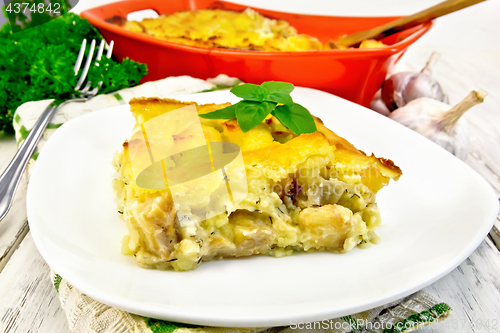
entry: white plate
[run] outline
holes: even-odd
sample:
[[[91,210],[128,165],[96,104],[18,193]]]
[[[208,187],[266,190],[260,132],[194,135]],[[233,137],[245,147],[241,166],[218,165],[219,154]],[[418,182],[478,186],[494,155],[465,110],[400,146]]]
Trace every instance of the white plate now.
[[[295,101],[302,104],[323,120],[327,126],[366,152],[392,159],[403,171],[403,176],[379,192],[378,201],[384,223],[378,232],[383,241],[367,250],[355,249],[346,254],[316,253],[297,254],[280,259],[264,256],[208,262],[191,272],[159,271],[138,268],[133,258],[120,254],[120,240],[126,233],[125,223],[118,216],[111,186],[115,173],[111,165],[112,155],[129,135],[134,122],[126,106],[99,111],[79,117],[63,125],[47,143],[38,159],[28,188],[27,205],[31,232],[38,249],[49,265],[72,285],[89,296],[106,304],[134,313],[157,318],[202,325],[246,327],[261,327],[273,325],[289,325],[294,322],[322,320],[351,314],[387,303],[414,292],[444,276],[468,257],[487,235],[498,213],[498,200],[487,182],[461,161],[421,136],[374,112],[329,94],[312,89],[296,88],[292,95]],[[202,103],[236,101],[233,95],[225,91],[190,95],[178,99]]]

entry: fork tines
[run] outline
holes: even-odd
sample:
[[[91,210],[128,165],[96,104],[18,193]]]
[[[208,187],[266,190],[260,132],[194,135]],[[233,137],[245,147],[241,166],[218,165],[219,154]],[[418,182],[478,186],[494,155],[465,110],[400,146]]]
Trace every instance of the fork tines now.
[[[82,72],[75,88],[75,92],[76,92],[82,95],[90,96],[94,96],[97,94],[98,90],[102,83],[103,82],[99,82],[97,87],[90,91],[91,83],[87,81],[87,83],[83,89],[80,89],[84,83],[91,65],[95,50],[96,40],[92,40],[86,61],[83,68]],[[113,40],[109,45],[104,41],[106,40],[101,40],[95,61],[95,65],[101,59],[105,46],[107,49],[106,57],[110,58],[112,54],[112,51],[114,44]],[[81,47],[74,68],[75,75],[77,75],[81,67],[86,48],[87,43],[87,39],[83,39]]]

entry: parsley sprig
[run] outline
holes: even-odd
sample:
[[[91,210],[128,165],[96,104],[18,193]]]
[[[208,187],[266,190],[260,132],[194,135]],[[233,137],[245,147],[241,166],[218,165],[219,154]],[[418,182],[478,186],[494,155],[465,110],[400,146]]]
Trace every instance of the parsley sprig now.
[[[93,38],[99,43],[102,37],[96,29],[86,20],[73,13],[67,13],[47,23],[14,33],[9,23],[4,24],[0,29],[0,131],[12,135],[14,131],[12,124],[15,110],[22,104],[29,101],[36,101],[46,99],[66,99],[73,93],[80,74],[74,75],[73,68],[83,39],[86,38],[89,43]],[[105,94],[136,85],[147,72],[147,66],[125,58],[120,64],[113,58],[102,57],[97,66],[93,64],[90,68],[88,77],[94,88],[102,80],[103,82],[98,94]]]
[[[243,132],[247,132],[259,124],[270,114],[276,117],[284,126],[288,128],[297,135],[311,133],[317,130],[314,120],[310,113],[300,104],[294,103],[290,95],[294,88],[293,84],[284,82],[271,81],[262,83],[261,85],[249,84],[240,85],[231,89],[231,93],[243,99],[237,103],[228,107],[208,113],[199,116],[206,119],[227,119],[236,118],[240,127]]]

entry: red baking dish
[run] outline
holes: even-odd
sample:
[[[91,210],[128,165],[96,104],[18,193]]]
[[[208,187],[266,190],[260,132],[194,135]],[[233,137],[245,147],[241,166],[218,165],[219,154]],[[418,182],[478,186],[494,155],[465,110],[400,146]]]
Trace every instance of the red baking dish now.
[[[147,9],[153,9],[159,14],[169,14],[179,11],[217,8],[238,11],[242,11],[248,7],[228,2],[208,0],[173,0],[167,1],[145,0],[129,0],[112,3],[85,11],[80,16],[87,18],[107,39],[115,42],[114,53],[118,59],[129,58],[148,65],[149,73],[142,81],[156,80],[169,76],[188,75],[204,79],[223,74],[239,78],[245,82],[258,84],[270,80],[290,82],[298,86],[314,88],[329,92],[367,107],[382,84],[389,69],[402,55],[408,47],[430,29],[432,23],[430,22],[402,31],[382,39],[387,47],[376,49],[355,49],[297,52],[270,52],[205,48],[190,46],[158,39],[142,34],[131,32],[105,21],[116,15],[123,17],[132,12]],[[339,17],[295,14],[252,8],[267,17],[286,20],[300,32],[314,36],[321,41],[335,40],[342,35],[372,28],[398,18],[399,17]]]

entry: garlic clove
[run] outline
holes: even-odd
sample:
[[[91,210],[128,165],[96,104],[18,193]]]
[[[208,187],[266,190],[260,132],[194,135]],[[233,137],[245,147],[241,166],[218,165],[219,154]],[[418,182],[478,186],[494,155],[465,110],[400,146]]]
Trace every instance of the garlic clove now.
[[[406,72],[401,72],[393,75],[383,83],[381,90],[381,95],[382,99],[389,110],[393,111],[398,108],[404,106],[406,103],[403,96],[403,92],[406,85],[407,80],[411,78],[412,75],[416,75],[416,73]]]
[[[426,73],[401,72],[393,75],[387,80],[384,83],[382,87],[382,99],[388,108],[392,111],[407,104],[412,100],[423,97],[427,97],[435,99],[439,101],[446,102],[447,98],[438,82]]]
[[[382,87],[382,99],[391,112],[392,111],[400,107],[404,106],[412,100],[423,97],[429,97],[443,102],[448,103],[448,98],[444,93],[439,83],[431,76],[431,69],[440,57],[439,52],[433,52],[427,62],[424,68],[419,73],[411,72],[401,72],[393,75],[385,81]]]
[[[388,116],[390,118],[421,134],[444,148],[459,158],[465,160],[469,152],[468,129],[468,125],[466,119],[461,116],[473,106],[482,102],[487,94],[482,90],[477,91],[473,91],[463,100],[453,107],[447,104],[431,98],[423,97],[413,100],[403,107],[397,109]]]
[[[406,104],[411,101],[421,97],[428,97],[440,101],[447,103],[447,97],[444,93],[440,85],[437,81],[427,74],[423,73],[418,73],[417,75],[413,75],[407,79],[406,85],[402,92],[403,98]]]

